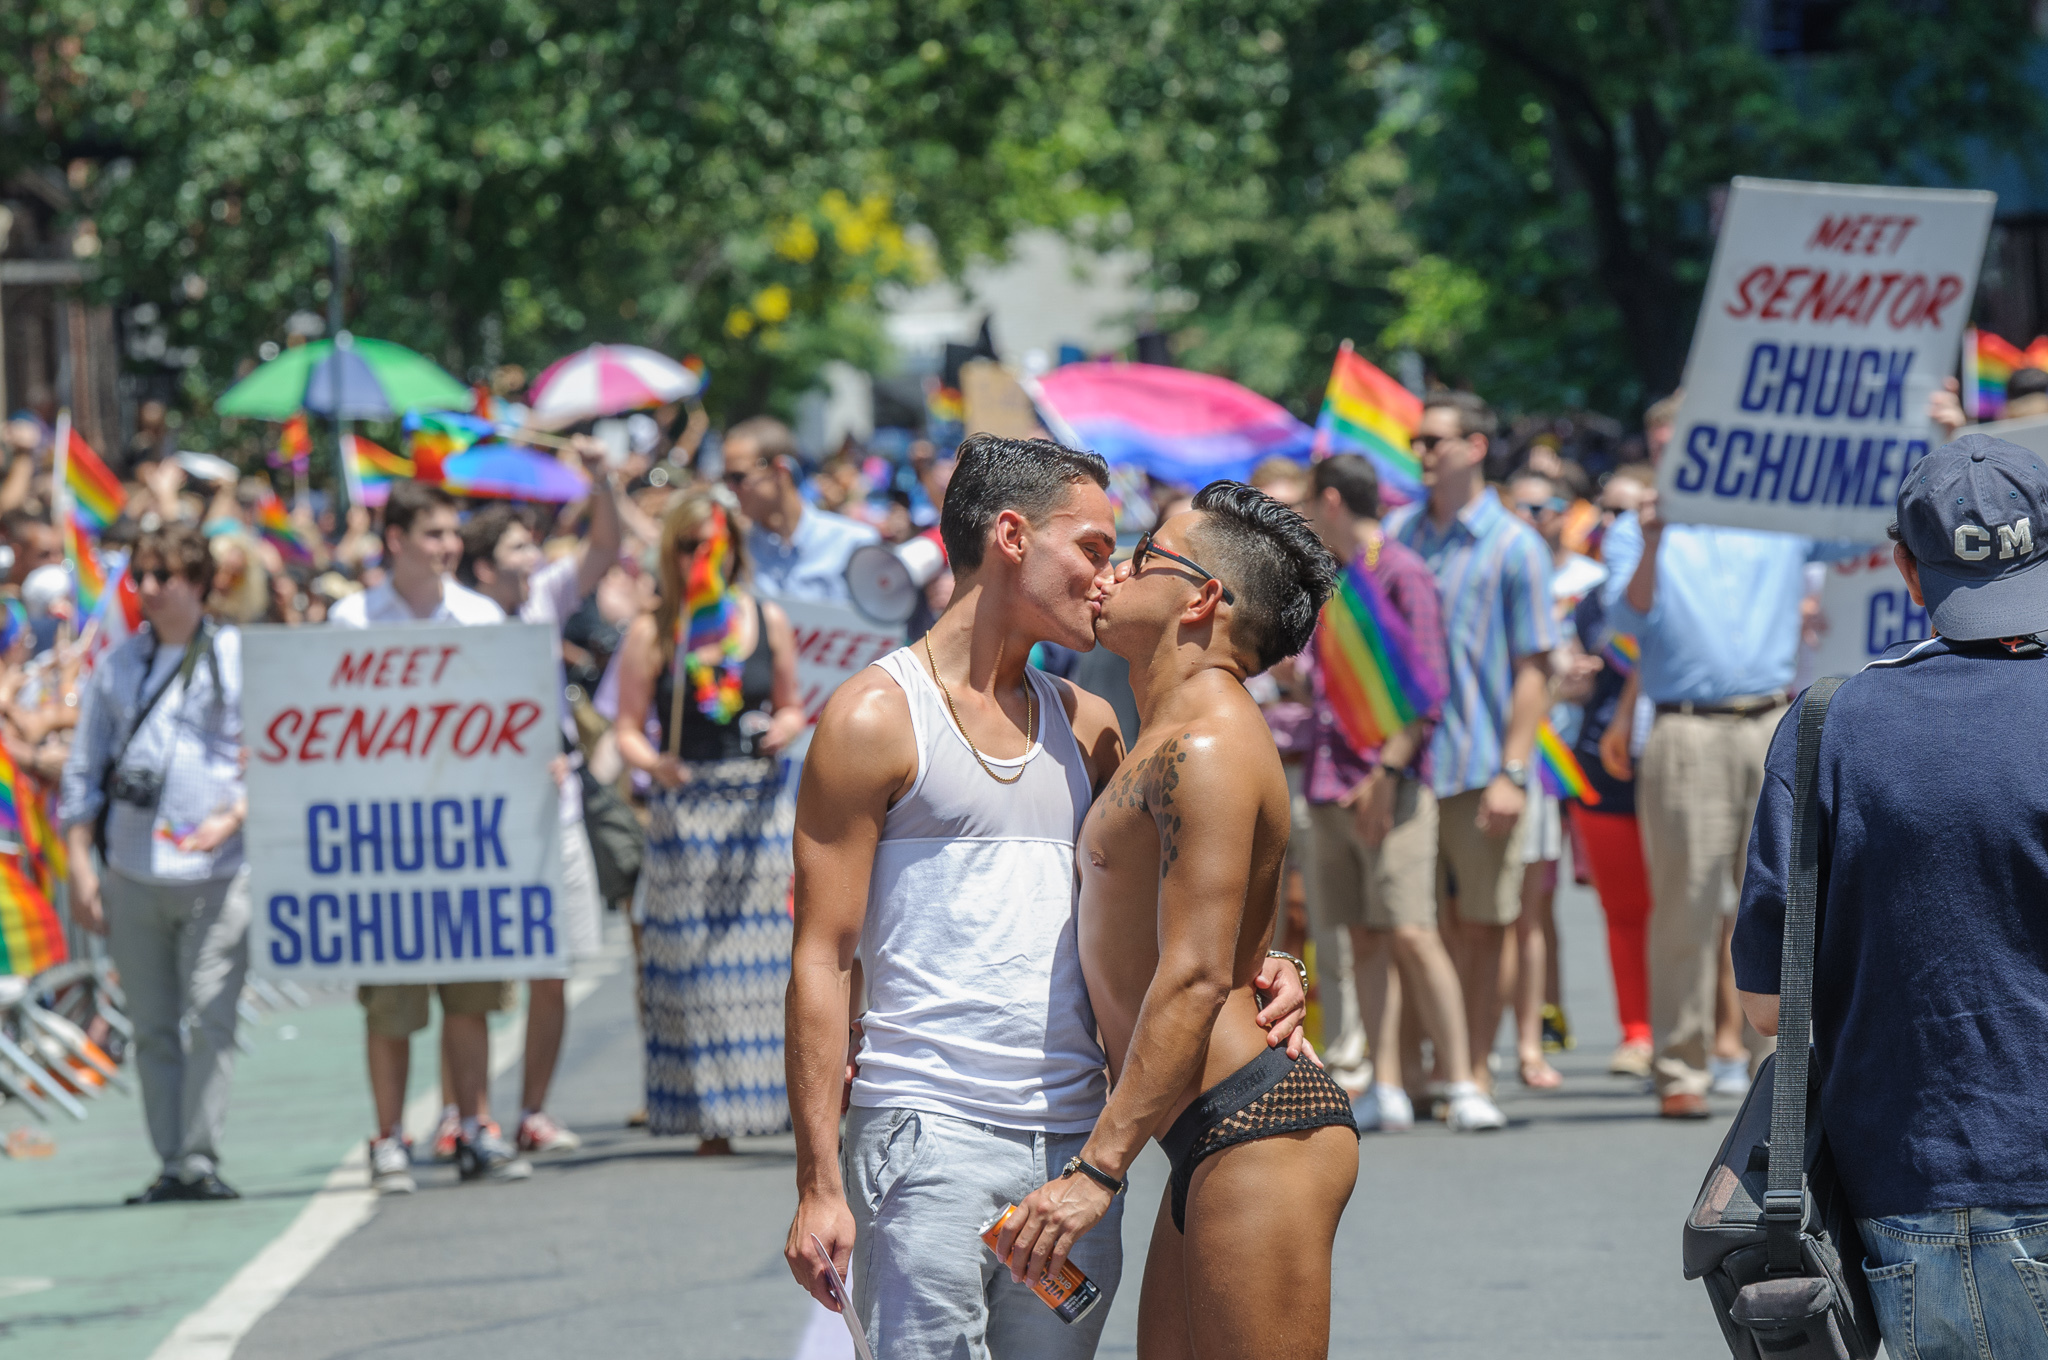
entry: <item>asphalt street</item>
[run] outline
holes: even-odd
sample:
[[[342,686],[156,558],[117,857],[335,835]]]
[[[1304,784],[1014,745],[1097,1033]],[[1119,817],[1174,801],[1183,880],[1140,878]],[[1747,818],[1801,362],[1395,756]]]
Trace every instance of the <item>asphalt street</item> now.
[[[628,973],[608,977],[574,1013],[555,1111],[587,1137],[581,1153],[543,1160],[529,1183],[463,1187],[449,1167],[423,1172],[419,1194],[386,1200],[261,1319],[233,1351],[238,1360],[331,1360],[370,1355],[398,1360],[491,1355],[496,1360],[592,1355],[730,1360],[793,1360],[808,1322],[807,1301],[787,1275],[779,1250],[793,1204],[793,1147],[787,1138],[744,1141],[736,1158],[697,1159],[690,1139],[653,1139],[622,1124],[638,1100],[639,1060]],[[1709,1124],[1663,1124],[1636,1083],[1604,1075],[1604,1057],[1616,1039],[1597,905],[1585,890],[1568,888],[1560,903],[1568,1007],[1581,1035],[1579,1049],[1556,1060],[1568,1083],[1559,1093],[1523,1092],[1510,1075],[1501,1089],[1513,1126],[1502,1134],[1454,1136],[1437,1127],[1362,1140],[1361,1177],[1338,1239],[1332,1355],[1711,1360],[1726,1354],[1699,1288],[1678,1275],[1679,1227],[1734,1102]],[[1126,1280],[1135,1284],[1165,1167],[1155,1148],[1138,1171],[1126,1232]],[[1135,1355],[1135,1295],[1114,1305],[1101,1354]],[[495,1093],[503,1109],[517,1108],[510,1075]]]

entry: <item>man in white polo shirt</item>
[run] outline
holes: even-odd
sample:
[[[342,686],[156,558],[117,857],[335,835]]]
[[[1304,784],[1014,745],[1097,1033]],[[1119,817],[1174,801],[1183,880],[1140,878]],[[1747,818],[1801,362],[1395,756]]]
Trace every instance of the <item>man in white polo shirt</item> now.
[[[451,579],[463,549],[456,503],[441,489],[408,480],[394,483],[385,509],[383,530],[389,575],[385,582],[342,601],[329,613],[330,624],[360,629],[400,624],[475,625],[503,623],[506,614],[495,602]],[[517,1181],[531,1175],[531,1164],[516,1155],[490,1118],[488,1103],[488,1013],[509,1008],[516,1000],[512,983],[475,981],[438,984],[444,1028],[442,1049],[460,1119],[456,1160],[463,1180]],[[428,984],[367,984],[358,989],[366,1017],[368,1066],[378,1125],[370,1146],[373,1186],[382,1193],[409,1193],[416,1188],[401,1124],[413,1034],[429,1024]]]

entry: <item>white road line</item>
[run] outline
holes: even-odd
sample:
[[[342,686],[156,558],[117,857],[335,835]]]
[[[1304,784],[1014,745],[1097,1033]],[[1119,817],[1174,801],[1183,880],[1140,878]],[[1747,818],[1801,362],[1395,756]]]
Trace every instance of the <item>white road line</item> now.
[[[229,1360],[239,1341],[341,1242],[371,1217],[378,1197],[368,1186],[366,1142],[356,1142],[289,1226],[258,1253],[203,1306],[183,1319],[149,1360]],[[614,938],[569,980],[566,1003],[572,1010],[592,993],[604,978],[622,971],[631,950],[622,938]],[[522,1009],[513,1022],[491,1033],[490,1071],[494,1078],[509,1069],[523,1054],[526,1016]],[[437,1086],[420,1092],[405,1107],[404,1126],[420,1141],[432,1132],[442,1106]]]

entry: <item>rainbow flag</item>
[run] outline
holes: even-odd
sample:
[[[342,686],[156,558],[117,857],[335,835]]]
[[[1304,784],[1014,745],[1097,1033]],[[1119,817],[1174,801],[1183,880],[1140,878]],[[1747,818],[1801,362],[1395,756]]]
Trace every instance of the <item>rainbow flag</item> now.
[[[1317,459],[1339,453],[1360,453],[1370,458],[1378,471],[1383,501],[1391,505],[1409,503],[1422,497],[1421,465],[1409,445],[1422,416],[1422,402],[1392,378],[1357,354],[1346,340],[1336,356],[1316,427],[1311,456]]]
[[[98,555],[75,514],[67,517],[62,526],[62,538],[65,557],[72,570],[76,586],[79,620],[83,619],[97,610],[107,585],[107,575]]]
[[[258,529],[262,537],[275,545],[286,558],[296,561],[310,563],[314,558],[303,534],[292,521],[284,505],[273,491],[265,491],[255,510]]]
[[[65,961],[67,948],[59,920],[46,895],[40,890],[18,855],[0,854],[0,973],[29,976]]]
[[[350,434],[345,436],[349,442],[354,463],[359,475],[366,480],[390,480],[396,478],[412,478],[415,474],[415,460],[401,457],[361,436]]]
[[[18,598],[10,596],[0,600],[0,607],[4,607],[4,612],[0,612],[0,658],[4,658],[16,641],[28,632],[30,625],[25,609]]]
[[[11,841],[18,845],[20,864],[29,871],[44,897],[54,896],[56,885],[68,875],[68,852],[52,821],[50,812],[55,792],[45,790],[37,779],[24,775],[0,745],[0,841]]]
[[[1564,743],[1546,718],[1538,729],[1537,738],[1538,774],[1545,791],[1561,799],[1576,799],[1588,806],[1597,806],[1601,800],[1598,792],[1593,788],[1576,756]]]
[[[1609,634],[1600,654],[1610,667],[1619,674],[1626,676],[1633,674],[1640,663],[1640,642],[1633,634],[1615,632]]]
[[[406,456],[416,463],[426,461],[435,464],[467,449],[496,431],[490,420],[455,412],[417,411],[407,413],[403,421]],[[414,475],[410,469],[403,473],[386,473],[386,475]]]
[[[118,518],[125,503],[126,493],[120,482],[74,428],[65,422],[68,445],[64,453],[64,474],[73,514],[90,530],[96,533],[105,529]]]
[[[1963,349],[1962,400],[1973,418],[1981,421],[1999,418],[2004,411],[2006,387],[2012,372],[2020,368],[2048,368],[2048,336],[2038,336],[2024,350],[1992,332],[1973,329],[1966,333]]]
[[[296,468],[303,468],[310,459],[313,447],[308,418],[302,411],[286,422],[280,433],[278,452],[280,459],[288,462]]]
[[[1327,695],[1344,738],[1359,753],[1373,752],[1391,735],[1438,708],[1445,696],[1435,672],[1415,661],[1415,645],[1406,621],[1392,606],[1363,559],[1352,563],[1323,609],[1314,641]]]

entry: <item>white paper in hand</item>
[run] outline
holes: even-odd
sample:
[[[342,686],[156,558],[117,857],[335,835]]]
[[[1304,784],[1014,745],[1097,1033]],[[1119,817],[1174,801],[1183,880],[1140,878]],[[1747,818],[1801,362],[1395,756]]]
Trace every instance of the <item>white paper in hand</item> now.
[[[849,1291],[837,1271],[828,1252],[819,1238],[812,1233],[811,1241],[825,1267],[835,1303],[839,1304],[840,1314],[847,1327],[859,1360],[875,1360],[854,1309]]]

